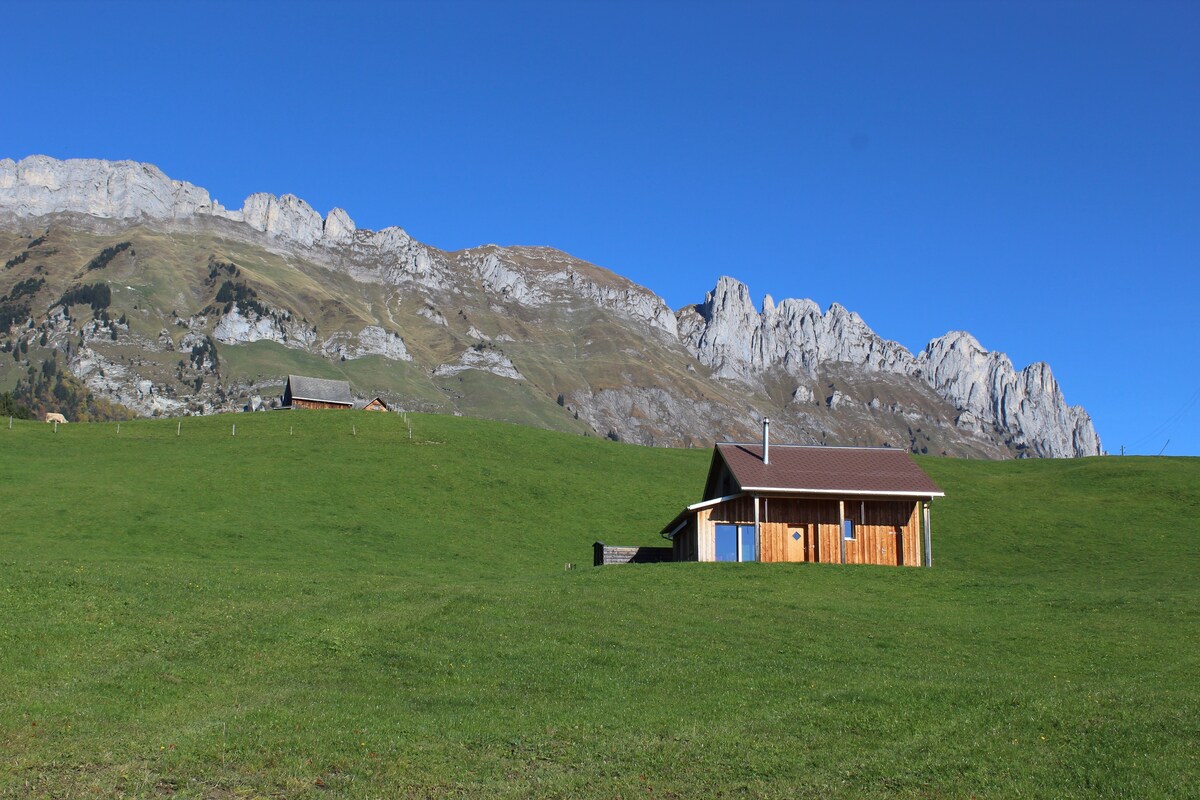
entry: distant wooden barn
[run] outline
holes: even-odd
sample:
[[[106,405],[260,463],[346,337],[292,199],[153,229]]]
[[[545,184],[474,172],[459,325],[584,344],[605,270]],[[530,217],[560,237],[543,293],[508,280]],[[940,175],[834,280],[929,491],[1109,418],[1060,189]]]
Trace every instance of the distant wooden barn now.
[[[372,411],[385,412],[389,411],[387,404],[380,397],[376,397],[364,405],[363,410],[366,411]]]
[[[345,381],[332,380],[293,375],[289,375],[285,386],[281,404],[285,408],[307,408],[312,409],[341,408],[354,409],[354,402],[349,383]]]
[[[674,561],[772,561],[931,566],[930,502],[944,494],[904,450],[885,448],[770,445],[769,428],[765,423],[762,444],[719,443],[715,446],[702,501],[684,508],[661,532],[672,542]]]

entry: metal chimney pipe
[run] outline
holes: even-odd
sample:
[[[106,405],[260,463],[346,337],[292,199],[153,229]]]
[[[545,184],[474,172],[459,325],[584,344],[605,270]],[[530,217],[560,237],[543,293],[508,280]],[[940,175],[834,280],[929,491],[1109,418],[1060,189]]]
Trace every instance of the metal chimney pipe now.
[[[762,458],[764,465],[769,465],[769,428],[770,422],[769,418],[763,418],[763,454]]]

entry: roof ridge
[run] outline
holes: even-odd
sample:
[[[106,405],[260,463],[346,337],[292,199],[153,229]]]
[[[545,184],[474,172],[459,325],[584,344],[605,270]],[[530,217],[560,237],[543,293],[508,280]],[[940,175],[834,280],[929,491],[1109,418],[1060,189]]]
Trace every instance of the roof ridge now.
[[[820,445],[785,443],[770,443],[771,448],[799,448],[833,450],[860,450],[908,452],[900,448],[881,445],[876,446],[866,445]],[[762,447],[762,441],[750,442],[721,441],[723,442],[715,442],[715,445],[729,445],[749,447]]]

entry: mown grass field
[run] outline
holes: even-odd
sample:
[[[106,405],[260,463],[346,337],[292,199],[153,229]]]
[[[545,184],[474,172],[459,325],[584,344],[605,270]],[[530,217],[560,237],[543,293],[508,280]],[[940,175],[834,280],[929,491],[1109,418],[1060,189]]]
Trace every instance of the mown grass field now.
[[[276,412],[182,420],[112,424],[0,427],[0,796],[9,797],[1183,797],[1200,795],[1200,459],[1113,458],[1049,462],[919,461],[948,492],[933,508],[935,568],[666,564],[592,569],[591,542],[656,544],[658,528],[701,490],[709,452],[649,449],[470,419],[414,415],[413,439],[395,414]]]

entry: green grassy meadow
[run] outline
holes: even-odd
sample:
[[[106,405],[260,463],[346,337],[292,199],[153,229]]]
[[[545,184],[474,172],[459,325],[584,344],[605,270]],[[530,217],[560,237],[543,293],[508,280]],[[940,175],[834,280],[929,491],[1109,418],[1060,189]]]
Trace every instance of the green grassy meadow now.
[[[710,452],[643,448],[500,423],[442,416],[400,416],[343,412],[273,412],[183,419],[99,424],[0,426],[0,797],[1044,797],[1186,797],[1200,793],[1200,459],[1134,458],[1009,462],[920,459],[948,496],[935,502],[933,570],[822,565],[665,564],[591,568],[591,542],[656,544],[658,528],[701,492]]]

